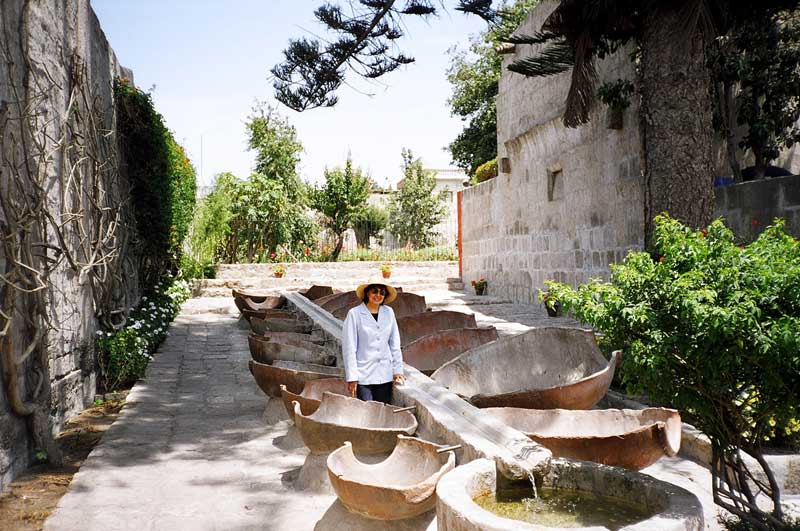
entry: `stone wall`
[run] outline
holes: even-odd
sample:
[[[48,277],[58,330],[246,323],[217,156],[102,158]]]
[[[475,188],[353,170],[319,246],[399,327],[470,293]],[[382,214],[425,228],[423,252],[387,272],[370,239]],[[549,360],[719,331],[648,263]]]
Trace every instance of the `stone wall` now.
[[[624,113],[623,129],[606,129],[606,108],[600,104],[594,111],[590,123],[576,129],[565,128],[561,122],[570,76],[569,72],[545,78],[529,78],[509,72],[506,68],[511,61],[532,55],[532,45],[517,45],[513,54],[505,55],[497,100],[499,176],[465,190],[462,199],[463,278],[466,283],[482,276],[489,281],[488,292],[522,303],[535,302],[538,289],[548,278],[573,284],[608,274],[608,263],[620,261],[628,250],[643,246],[643,198],[639,151],[638,108],[634,102]],[[632,78],[634,74],[628,57],[629,49],[624,49],[598,64],[600,82]],[[543,3],[532,11],[517,33],[533,34],[554,7],[554,3]]]
[[[131,74],[120,67],[87,0],[35,2],[4,0],[0,3],[0,128],[0,151],[3,157],[0,172],[0,193],[9,198],[29,197],[37,182],[45,192],[47,211],[56,215],[44,231],[41,224],[33,226],[39,237],[54,246],[37,252],[47,256],[38,262],[50,277],[43,301],[48,322],[35,327],[25,321],[33,313],[29,296],[17,296],[16,311],[12,322],[10,351],[19,360],[26,345],[34,344],[33,329],[45,330],[38,351],[46,352],[48,376],[37,397],[50,395],[50,428],[57,433],[66,419],[93,402],[96,386],[96,363],[93,347],[101,301],[113,301],[115,307],[128,308],[138,299],[134,234],[130,234],[131,214],[122,199],[128,196],[127,180],[120,174],[116,158],[115,118],[112,84],[114,77]],[[0,384],[0,490],[30,464],[34,451],[29,418],[14,413],[10,404],[8,380]],[[37,386],[30,359],[19,366],[16,380],[22,401],[32,402]],[[97,218],[87,214],[78,222],[70,221],[67,213],[94,209]],[[6,273],[10,263],[0,246],[0,270]],[[109,249],[118,249],[120,256],[96,263]],[[64,241],[60,241],[54,228],[62,225]],[[12,195],[17,182],[27,191]],[[120,206],[101,211],[98,206]],[[70,258],[79,263],[68,264]]]
[[[724,216],[727,225],[742,239],[751,240],[776,218],[783,218],[786,222],[786,231],[800,240],[800,176],[795,175],[748,182],[715,188],[716,205],[715,216]]]

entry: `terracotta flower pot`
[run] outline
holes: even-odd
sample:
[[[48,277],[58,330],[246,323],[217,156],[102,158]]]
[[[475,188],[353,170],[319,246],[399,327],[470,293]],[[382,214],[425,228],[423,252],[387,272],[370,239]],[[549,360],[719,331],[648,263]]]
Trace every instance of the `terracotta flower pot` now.
[[[274,272],[274,276],[277,278],[282,278],[284,275],[284,273],[278,272]]]
[[[485,293],[486,287],[484,286],[482,287],[475,287],[475,294],[478,296],[483,296]]]
[[[382,277],[385,278],[390,278],[391,274],[391,271],[382,271]]]

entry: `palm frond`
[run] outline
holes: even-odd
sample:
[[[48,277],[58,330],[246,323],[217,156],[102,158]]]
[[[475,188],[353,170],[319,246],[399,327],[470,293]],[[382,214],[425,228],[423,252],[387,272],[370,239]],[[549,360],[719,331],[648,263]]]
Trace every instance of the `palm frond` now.
[[[571,47],[564,39],[550,44],[536,56],[517,60],[507,67],[510,71],[530,77],[540,77],[558,74],[569,70],[575,63],[575,55]]]
[[[577,127],[588,122],[590,113],[596,101],[596,87],[598,78],[592,53],[592,42],[590,34],[586,33],[577,39],[576,43],[571,83],[567,97],[563,122],[566,127]]]

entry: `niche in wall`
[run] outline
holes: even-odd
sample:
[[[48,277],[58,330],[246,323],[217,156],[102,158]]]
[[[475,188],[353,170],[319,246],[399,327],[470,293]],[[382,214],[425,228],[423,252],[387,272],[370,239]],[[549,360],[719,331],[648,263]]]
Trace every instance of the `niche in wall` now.
[[[562,165],[547,167],[547,182],[548,186],[547,191],[549,202],[556,201],[563,199],[564,191],[564,179]]]

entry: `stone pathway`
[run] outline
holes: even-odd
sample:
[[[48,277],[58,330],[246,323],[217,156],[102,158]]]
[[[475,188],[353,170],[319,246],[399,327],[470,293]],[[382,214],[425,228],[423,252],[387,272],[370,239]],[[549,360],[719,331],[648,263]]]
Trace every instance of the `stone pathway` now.
[[[68,491],[44,526],[46,530],[112,531],[117,530],[335,530],[436,530],[435,516],[432,512],[412,520],[391,523],[374,521],[350,514],[328,490],[318,488],[325,476],[324,461],[308,455],[279,400],[267,401],[248,372],[247,330],[239,325],[230,298],[188,300],[180,317],[172,324],[169,336],[148,368],[146,379],[134,386],[123,411],[75,477]],[[526,306],[445,291],[424,293],[433,307],[475,312],[480,324],[495,324],[503,334],[517,333],[532,326],[570,323],[566,318],[549,319],[541,306]],[[671,480],[700,495],[707,510],[707,529],[716,529],[707,488],[711,486],[705,469],[687,460],[663,460],[645,471],[661,479]]]

